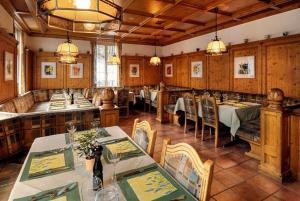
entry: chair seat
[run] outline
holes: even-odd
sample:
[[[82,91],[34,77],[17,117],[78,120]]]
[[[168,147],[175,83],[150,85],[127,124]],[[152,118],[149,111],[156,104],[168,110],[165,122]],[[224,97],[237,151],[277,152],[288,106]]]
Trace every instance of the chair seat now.
[[[40,103],[35,103],[32,108],[29,108],[31,109],[27,112],[47,112],[47,110],[49,106],[49,102],[38,102]]]
[[[254,120],[242,123],[242,124],[239,128],[236,134],[237,135],[245,139],[250,140],[256,142],[260,142],[260,119],[255,119],[257,120]]]

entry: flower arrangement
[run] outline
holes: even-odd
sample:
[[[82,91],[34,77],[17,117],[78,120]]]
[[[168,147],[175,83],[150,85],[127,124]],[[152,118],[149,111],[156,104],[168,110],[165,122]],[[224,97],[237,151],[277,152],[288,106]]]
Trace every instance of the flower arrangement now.
[[[93,159],[95,156],[94,152],[95,148],[97,145],[96,137],[93,133],[89,132],[82,134],[82,136],[78,138],[79,145],[77,149],[80,157],[84,155],[86,159]]]

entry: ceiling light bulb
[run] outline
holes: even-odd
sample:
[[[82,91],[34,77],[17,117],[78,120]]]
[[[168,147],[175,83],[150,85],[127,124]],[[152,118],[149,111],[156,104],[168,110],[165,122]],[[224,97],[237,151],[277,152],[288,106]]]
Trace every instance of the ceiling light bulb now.
[[[90,9],[91,4],[91,0],[75,0],[75,6],[80,9]]]
[[[85,29],[89,31],[91,31],[95,29],[96,25],[91,23],[85,23],[84,26]]]

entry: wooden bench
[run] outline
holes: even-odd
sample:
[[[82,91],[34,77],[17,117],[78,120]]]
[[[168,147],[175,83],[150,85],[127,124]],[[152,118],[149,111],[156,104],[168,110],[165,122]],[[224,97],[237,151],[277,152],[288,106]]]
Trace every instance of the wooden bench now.
[[[255,119],[257,120],[254,120],[242,123],[237,132],[236,135],[241,139],[248,142],[250,145],[251,149],[250,151],[245,153],[247,156],[260,160],[261,156],[261,152],[260,133],[260,119]]]

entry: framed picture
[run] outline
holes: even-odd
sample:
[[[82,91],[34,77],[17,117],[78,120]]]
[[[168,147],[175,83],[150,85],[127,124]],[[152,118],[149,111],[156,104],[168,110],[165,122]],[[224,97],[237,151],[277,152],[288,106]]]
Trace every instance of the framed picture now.
[[[165,77],[173,77],[173,65],[171,64],[165,64]]]
[[[75,64],[71,64],[70,67],[70,78],[83,78],[83,63],[79,63]]]
[[[131,77],[139,77],[139,64],[130,64],[129,75]]]
[[[234,78],[255,78],[255,56],[246,56],[242,57],[235,57],[234,60]]]
[[[201,61],[195,61],[191,62],[191,77],[197,78],[201,78],[203,73],[203,62]]]
[[[41,62],[41,78],[56,78],[56,62]]]
[[[9,81],[14,79],[14,54],[9,52],[6,52],[5,50],[4,56],[5,60],[4,58],[4,79],[5,81]]]

